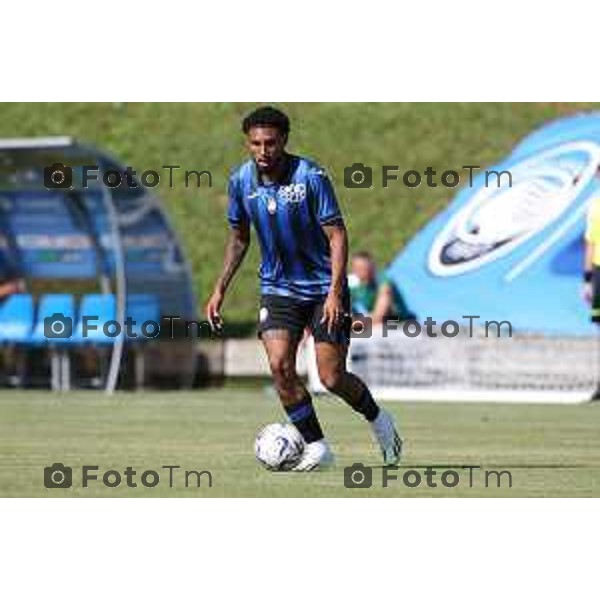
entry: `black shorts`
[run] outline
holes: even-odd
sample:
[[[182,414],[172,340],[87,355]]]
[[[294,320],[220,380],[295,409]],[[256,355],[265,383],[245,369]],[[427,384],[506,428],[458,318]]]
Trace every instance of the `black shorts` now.
[[[593,267],[593,273],[592,282],[593,292],[591,312],[591,317],[593,322],[600,324],[600,267]]]
[[[263,332],[270,329],[283,329],[291,332],[294,337],[302,337],[304,330],[308,327],[316,342],[328,342],[345,345],[349,343],[352,322],[350,296],[349,291],[345,290],[342,295],[342,302],[344,315],[338,323],[332,325],[330,334],[327,328],[327,323],[320,323],[323,313],[323,307],[326,297],[313,301],[300,300],[286,296],[272,295],[262,295],[258,319],[258,336],[260,337]]]

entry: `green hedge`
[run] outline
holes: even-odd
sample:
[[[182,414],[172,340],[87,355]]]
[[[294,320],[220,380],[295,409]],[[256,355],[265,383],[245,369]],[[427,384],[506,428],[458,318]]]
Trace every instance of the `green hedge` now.
[[[592,105],[558,104],[337,104],[279,104],[291,115],[292,127],[289,150],[314,158],[330,171],[348,224],[352,249],[368,248],[382,264],[390,261],[417,230],[449,201],[454,192],[444,187],[430,188],[424,185],[412,190],[393,183],[385,190],[379,184],[372,190],[346,190],[342,185],[344,167],[357,161],[376,167],[385,164],[399,165],[402,170],[431,166],[439,172],[467,164],[490,165],[505,156],[520,138],[549,119],[596,107]],[[209,169],[213,175],[213,188],[185,188],[181,182],[173,189],[157,188],[182,239],[193,266],[199,303],[203,304],[215,278],[220,270],[226,231],[226,178],[230,168],[245,158],[239,120],[253,106],[248,104],[127,104],[0,104],[0,137],[70,135],[102,147],[139,171],[176,163],[184,169]],[[231,291],[224,310],[225,319],[239,331],[241,325],[255,321],[256,306],[258,254],[255,243]]]

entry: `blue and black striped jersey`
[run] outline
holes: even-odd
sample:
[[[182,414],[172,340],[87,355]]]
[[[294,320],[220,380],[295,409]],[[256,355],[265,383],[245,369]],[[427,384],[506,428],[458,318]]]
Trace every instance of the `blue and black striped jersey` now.
[[[261,250],[262,260],[259,273],[262,293],[288,296],[303,300],[314,300],[322,297],[328,293],[331,280],[331,266],[329,242],[322,228],[324,224],[343,223],[341,215],[332,185],[324,170],[308,159],[290,155],[285,176],[277,183],[264,183],[259,179],[254,161],[250,159],[234,171],[230,178],[228,220],[231,226],[238,226],[244,222],[251,222],[256,232]]]

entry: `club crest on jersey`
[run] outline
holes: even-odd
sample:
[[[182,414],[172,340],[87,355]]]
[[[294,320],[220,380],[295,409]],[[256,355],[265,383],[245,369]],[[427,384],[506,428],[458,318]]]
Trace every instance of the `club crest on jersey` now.
[[[306,184],[302,183],[294,183],[286,186],[282,186],[279,190],[278,194],[284,203],[300,203],[304,201],[306,197]]]

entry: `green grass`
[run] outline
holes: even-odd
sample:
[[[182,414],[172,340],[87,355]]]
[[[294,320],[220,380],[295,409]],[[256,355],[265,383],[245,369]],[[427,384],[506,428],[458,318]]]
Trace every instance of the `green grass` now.
[[[381,264],[392,260],[415,232],[446,204],[455,192],[440,186],[434,189],[423,186],[412,190],[393,184],[387,189],[347,190],[342,185],[344,167],[358,161],[376,167],[385,164],[398,164],[402,170],[431,166],[439,172],[467,164],[491,165],[506,155],[519,139],[548,120],[598,106],[591,104],[501,104],[430,103],[418,104],[299,103],[281,105],[291,115],[293,128],[289,147],[291,151],[313,157],[330,170],[349,229],[352,249],[370,249]],[[244,159],[239,123],[242,116],[255,105],[227,103],[193,104],[122,103],[102,104],[47,104],[0,104],[0,137],[70,134],[106,149],[139,171],[167,164],[179,164],[184,169],[209,169],[214,175],[213,187],[197,190],[180,186],[174,189],[156,188],[164,199],[176,228],[180,232],[193,267],[199,304],[203,304],[220,269],[225,238],[226,176],[232,166]],[[225,306],[224,316],[231,323],[255,322],[258,252],[254,243],[246,263],[238,277]]]
[[[337,468],[327,473],[269,473],[256,464],[252,449],[255,433],[262,424],[283,419],[274,396],[262,390],[223,389],[189,393],[161,393],[119,394],[110,398],[98,393],[74,392],[64,396],[41,392],[1,392],[0,397],[0,496],[7,497],[114,497],[185,496],[193,497],[280,496],[370,497],[375,496],[459,497],[530,496],[600,496],[600,405],[562,406],[421,403],[386,403],[386,407],[398,418],[407,442],[400,475],[411,467],[422,472],[428,466],[436,466],[438,488],[428,488],[424,479],[419,488],[409,489],[397,481],[382,489],[380,468],[374,470],[372,490],[347,490],[343,484],[343,468],[357,461],[376,467],[380,462],[364,422],[331,396],[317,401],[321,419],[337,454]],[[182,470],[211,470],[214,487],[184,487],[182,476],[170,490],[166,473],[158,488],[145,488],[138,484],[141,471],[169,464],[181,465]],[[121,487],[110,489],[94,482],[88,489],[80,487],[81,465],[99,465],[102,472],[111,469],[123,471],[128,465],[137,470],[138,488]],[[46,490],[43,484],[43,467],[59,461],[74,468],[74,488],[69,490]],[[463,465],[479,465],[485,470],[511,470],[514,486],[497,488],[493,478],[486,490],[482,474],[474,478],[474,487],[469,489],[467,473],[459,468]],[[461,473],[461,484],[454,489],[444,488],[439,479],[441,471],[454,468]]]

